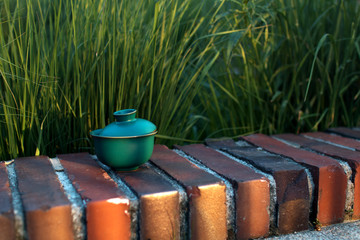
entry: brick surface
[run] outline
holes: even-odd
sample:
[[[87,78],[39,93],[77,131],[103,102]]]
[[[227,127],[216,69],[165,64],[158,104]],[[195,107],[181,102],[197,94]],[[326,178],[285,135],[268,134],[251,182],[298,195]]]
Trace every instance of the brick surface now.
[[[266,236],[269,232],[269,224],[270,218],[268,210],[270,205],[270,189],[269,180],[262,175],[257,173],[249,167],[236,162],[220,153],[201,144],[193,144],[195,145],[177,146],[176,147],[199,161],[206,166],[230,181],[235,186],[236,192],[236,215],[237,239],[243,239],[256,238]]]
[[[135,191],[140,200],[140,239],[160,239],[158,240],[176,239],[180,239],[180,216],[179,193],[175,188],[160,175],[146,165],[141,165],[137,171],[129,172],[122,172],[118,171],[117,173],[120,178],[129,185],[129,187]]]
[[[8,180],[5,163],[4,162],[0,162],[0,240],[11,240],[16,238],[15,221],[12,205],[11,193]]]
[[[340,135],[357,139],[360,139],[360,131],[358,130],[353,129],[349,128],[342,127],[338,127],[336,128],[331,128],[326,131],[330,132],[335,133]]]
[[[344,219],[344,210],[346,198],[347,178],[345,173],[340,164],[335,160],[328,157],[319,155],[315,153],[293,147],[265,135],[259,134],[244,137],[246,140],[268,151],[288,157],[308,168],[310,170],[315,186],[313,208],[313,212],[321,224],[325,225],[342,222]]]
[[[359,152],[360,150],[360,141],[350,138],[347,137],[343,137],[338,135],[330,134],[322,132],[311,132],[309,133],[303,133],[302,135],[308,136],[314,138],[319,139],[341,145],[358,150]]]
[[[44,156],[40,156],[34,157],[19,158],[15,160],[15,169],[17,174],[18,186],[22,199],[28,236],[29,239],[45,240],[50,239],[58,240],[59,239],[69,240],[74,239],[72,227],[71,208],[69,200],[67,199],[63,190],[51,165],[48,158]]]
[[[222,181],[201,169],[165,146],[159,145],[155,145],[153,154],[150,161],[173,177],[176,180],[185,188],[189,199],[190,237],[192,239],[215,239],[213,240],[227,239],[226,198],[226,186]]]
[[[129,204],[130,202],[127,196],[122,190],[118,188],[116,184],[103,169],[101,169],[88,153],[79,153],[75,154],[71,154],[59,155],[58,157],[74,186],[82,198],[86,203],[87,239],[91,240],[96,239],[130,239],[131,235],[131,224]]]
[[[353,218],[360,218],[360,171],[360,156],[359,152],[350,150],[340,147],[310,139],[304,137],[299,135],[289,134],[276,135],[276,136],[287,141],[295,143],[299,145],[329,156],[340,159],[347,162],[351,168],[353,173],[352,177],[354,182],[354,207]]]
[[[233,155],[250,163],[265,172],[269,173],[274,177],[276,184],[277,207],[278,211],[278,231],[280,234],[284,234],[307,229],[308,227],[310,205],[309,202],[310,198],[306,172],[304,168],[297,164],[289,160],[279,156],[271,155],[252,146],[237,146],[235,147],[225,148],[226,151]],[[246,141],[251,137],[245,137]]]

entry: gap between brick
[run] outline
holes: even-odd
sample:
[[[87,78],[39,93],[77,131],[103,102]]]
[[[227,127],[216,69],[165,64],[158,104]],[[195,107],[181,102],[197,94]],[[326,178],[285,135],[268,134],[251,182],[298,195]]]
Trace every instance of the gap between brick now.
[[[309,193],[309,206],[312,206],[314,198],[315,185],[311,174],[309,169],[305,166],[304,166],[290,158],[286,156],[284,156],[280,154],[273,153],[264,149],[260,147],[258,147],[256,148],[260,151],[266,152],[270,156],[278,156],[286,159],[300,166],[304,167],[306,173],[308,185]],[[238,141],[237,140],[236,144],[242,146],[246,144],[248,144],[248,146],[255,146],[250,144],[245,141],[240,141],[242,140]],[[312,211],[312,208],[310,208],[310,215]],[[274,181],[275,183],[275,180]]]
[[[306,135],[302,135],[300,136],[304,136],[304,137],[309,139],[314,140],[328,144],[339,147],[353,151],[356,151],[356,149],[349,147],[329,141],[318,138],[317,138],[310,136]],[[338,136],[340,135],[331,134],[330,135]]]
[[[181,183],[168,174],[154,163],[150,161],[150,162],[145,163],[145,165],[152,169],[157,173],[167,180],[178,192],[179,194],[180,216],[180,231],[181,239],[190,239],[191,233],[190,223],[189,218],[189,203],[185,188]]]
[[[129,207],[131,222],[131,240],[136,240],[140,238],[140,219],[141,214],[140,209],[140,205],[139,198],[133,190],[108,166],[102,163],[97,159],[96,155],[91,155],[91,156],[100,167],[107,172],[107,173],[113,181],[117,184],[118,188],[119,188],[124,191],[124,192],[129,199],[130,201]]]
[[[234,189],[232,185],[229,180],[212,170],[203,164],[199,161],[188,155],[184,152],[180,150],[176,149],[173,149],[174,152],[181,156],[185,158],[201,169],[207,172],[216,177],[222,181],[223,181],[226,187],[226,194],[227,216],[227,229],[233,232],[235,237],[236,233],[236,213],[235,215],[236,209],[235,198],[236,194]]]
[[[5,162],[11,192],[12,200],[12,204],[15,218],[16,238],[19,239],[27,239],[26,225],[23,207],[20,193],[18,188],[18,184],[17,177],[15,169],[15,163],[14,159],[9,161]]]
[[[352,172],[351,168],[348,164],[348,163],[339,159],[331,157],[320,152],[315,151],[309,148],[302,147],[298,144],[293,143],[277,137],[273,136],[273,138],[290,146],[308,151],[316,154],[336,160],[339,163],[343,170],[347,178],[346,200],[345,204],[344,209],[349,212],[353,209],[354,201],[354,180],[352,177]]]
[[[248,167],[253,170],[257,173],[265,177],[269,180],[270,184],[270,202],[268,210],[268,213],[270,217],[270,230],[276,229],[278,225],[277,221],[278,221],[277,213],[276,208],[277,195],[276,194],[276,183],[274,179],[271,175],[264,172],[260,170],[251,164],[245,161],[241,160],[222,150],[215,149],[216,151],[233,160],[243,165]],[[247,146],[243,144],[245,142],[236,142],[237,145],[242,146]]]
[[[50,162],[58,178],[58,179],[62,186],[67,197],[71,204],[71,212],[73,224],[73,228],[75,239],[82,240],[80,239],[85,239],[86,233],[86,218],[85,207],[86,203],[82,199],[80,195],[77,192],[64,168],[57,157],[55,158],[50,158]]]

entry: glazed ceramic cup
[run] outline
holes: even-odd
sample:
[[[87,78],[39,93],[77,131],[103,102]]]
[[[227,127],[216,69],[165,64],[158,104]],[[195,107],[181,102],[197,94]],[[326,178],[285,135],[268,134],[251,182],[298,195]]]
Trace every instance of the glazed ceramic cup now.
[[[95,151],[98,158],[101,162],[117,170],[124,171],[129,171],[136,170],[141,165],[148,161],[152,155],[154,144],[154,137],[157,132],[156,127],[153,123],[144,119],[135,118],[136,113],[136,109],[125,109],[115,112],[114,115],[116,121],[110,124],[104,128],[95,130],[90,133],[94,139]]]

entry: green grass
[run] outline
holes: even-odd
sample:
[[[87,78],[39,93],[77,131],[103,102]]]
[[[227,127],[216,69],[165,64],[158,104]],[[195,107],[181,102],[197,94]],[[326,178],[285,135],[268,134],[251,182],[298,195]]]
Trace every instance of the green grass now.
[[[127,1],[83,0],[16,0],[1,0],[0,6],[0,159],[5,160],[19,156],[44,154],[52,156],[59,153],[93,150],[89,131],[105,126],[113,121],[112,112],[126,108],[138,108],[138,116],[153,121],[160,131],[156,142],[169,144],[202,141],[205,137],[235,136],[254,132],[275,133],[319,130],[338,125],[352,126],[359,125],[360,65],[360,15],[357,1],[261,0],[244,1],[148,0]]]
[[[219,24],[236,23],[235,29],[247,29],[243,32],[226,35],[223,40],[228,42],[222,50],[219,62],[210,74],[204,89],[198,96],[202,103],[199,109],[205,109],[205,115],[210,118],[206,121],[209,130],[202,137],[212,136],[217,138],[223,135],[234,136],[256,132],[262,132],[270,134],[285,132],[317,131],[336,126],[359,126],[360,64],[360,45],[360,13],[357,1],[278,1],[259,1],[253,5],[249,3],[244,7],[241,1],[237,2],[237,14],[230,14],[224,17]]]

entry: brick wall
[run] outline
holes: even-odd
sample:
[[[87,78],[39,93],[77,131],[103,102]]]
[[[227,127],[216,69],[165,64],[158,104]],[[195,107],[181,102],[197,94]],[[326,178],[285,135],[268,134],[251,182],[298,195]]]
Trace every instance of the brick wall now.
[[[334,128],[327,132],[307,133],[299,135],[287,134],[269,136],[258,134],[243,137],[235,141],[230,139],[211,139],[202,144],[176,146],[172,149],[156,144],[151,160],[136,171],[128,172],[114,171],[101,163],[93,156],[87,153],[66,154],[51,158],[44,156],[20,158],[0,163],[0,239],[185,239],[248,239],[295,232],[313,228],[315,224],[328,225],[360,218],[360,129]]]

